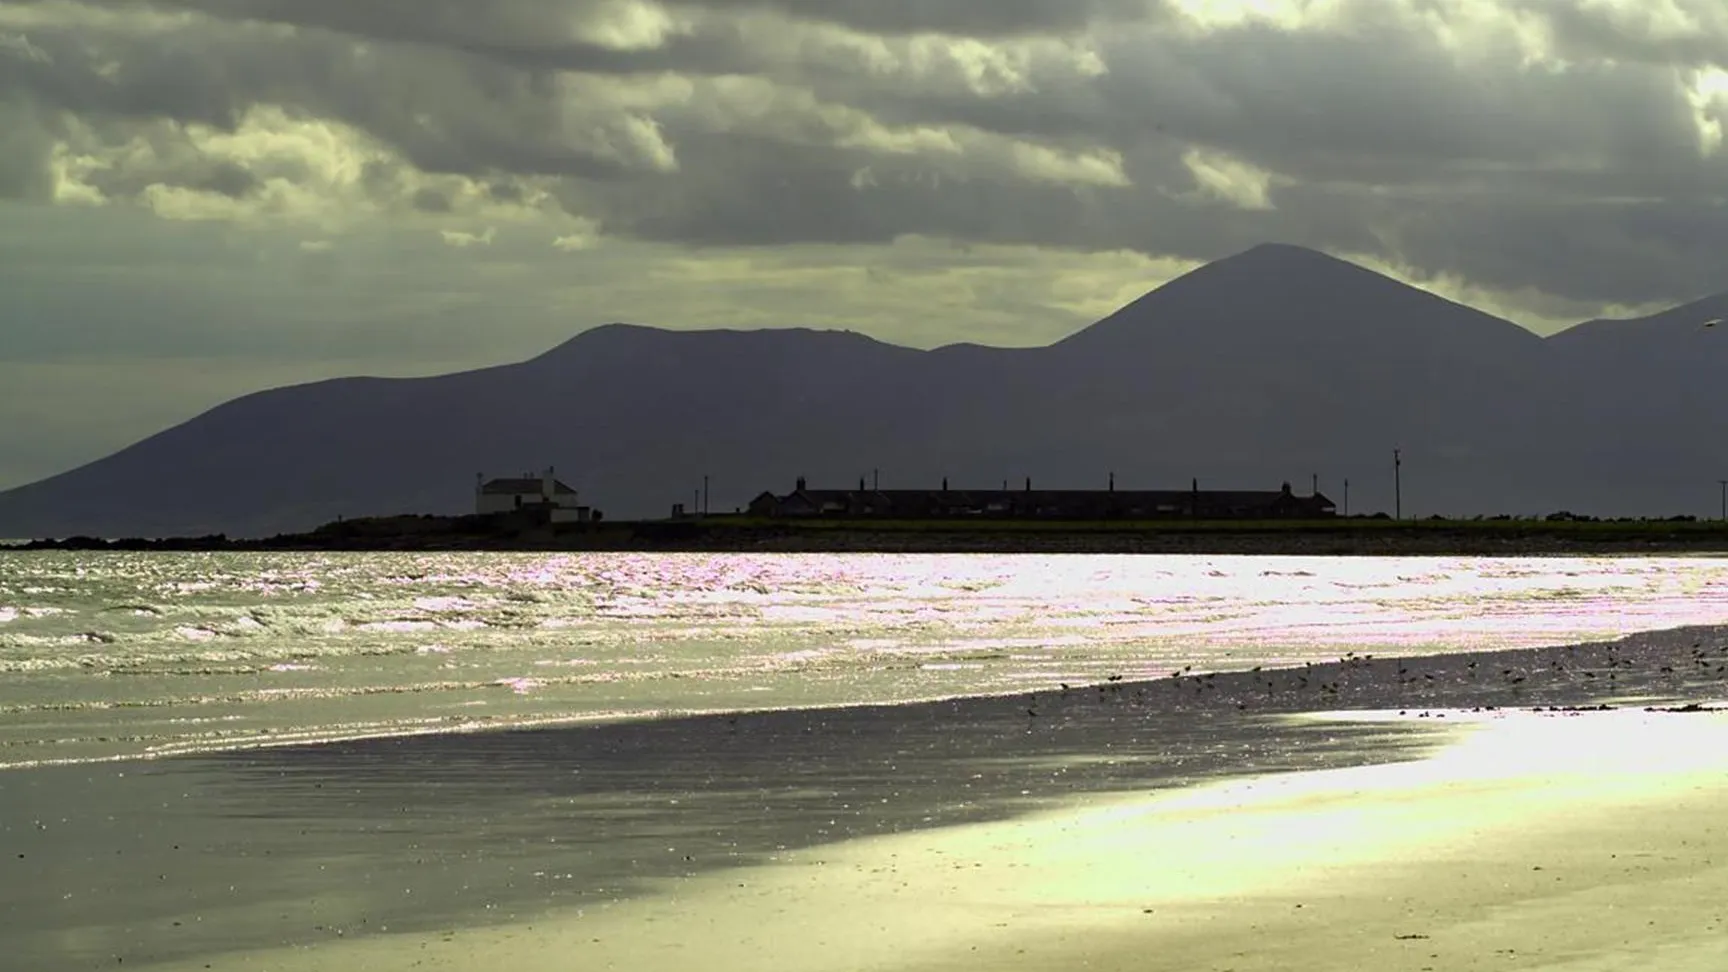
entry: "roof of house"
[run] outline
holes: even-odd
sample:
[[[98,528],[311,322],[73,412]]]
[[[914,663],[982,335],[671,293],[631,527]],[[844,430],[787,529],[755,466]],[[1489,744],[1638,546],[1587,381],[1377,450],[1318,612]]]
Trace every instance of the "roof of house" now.
[[[539,477],[519,478],[496,478],[485,482],[480,488],[482,493],[488,495],[512,495],[523,494],[540,495],[542,491],[542,479]],[[555,495],[576,495],[576,491],[560,481],[553,479],[553,491]]]
[[[1293,500],[1305,505],[1333,506],[1325,495],[1299,496],[1279,490],[1245,491],[1241,490],[1057,490],[988,489],[984,490],[877,490],[811,489],[806,488],[777,498],[781,502],[802,500],[818,508],[827,504],[849,504],[854,502],[890,509],[901,509],[925,505],[982,507],[994,503],[1013,503],[1065,507],[1107,506],[1115,508],[1181,506],[1198,498],[1203,508],[1257,508]]]

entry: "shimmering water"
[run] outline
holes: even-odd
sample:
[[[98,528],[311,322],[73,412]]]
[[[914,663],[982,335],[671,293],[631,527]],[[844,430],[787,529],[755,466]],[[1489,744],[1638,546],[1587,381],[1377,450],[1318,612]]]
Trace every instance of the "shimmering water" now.
[[[1174,669],[1225,670],[1335,658],[1348,651],[1386,655],[1537,646],[1728,619],[1728,560],[1686,558],[1393,558],[957,555],[74,554],[0,553],[0,767],[155,755],[283,742],[737,709],[771,709],[1007,692],[1057,683],[1165,674]]]

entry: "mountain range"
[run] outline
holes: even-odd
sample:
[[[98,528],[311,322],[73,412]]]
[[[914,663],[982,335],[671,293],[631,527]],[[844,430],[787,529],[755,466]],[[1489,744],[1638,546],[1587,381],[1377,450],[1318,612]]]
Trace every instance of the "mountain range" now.
[[[918,351],[852,333],[803,329],[675,331],[619,323],[593,328],[529,361],[422,379],[347,378],[269,390],[236,399],[88,465],[0,494],[0,536],[262,534],[303,529],[343,516],[471,511],[476,473],[514,475],[548,466],[611,519],[661,516],[710,478],[712,510],[732,510],[766,489],[784,493],[800,475],[814,485],[841,487],[879,476],[882,487],[997,486],[1030,478],[1042,488],[1103,488],[1112,472],[1121,488],[1275,489],[1286,480],[1305,493],[1313,480],[1336,501],[1349,479],[1351,513],[1393,509],[1393,449],[1402,455],[1402,507],[1405,515],[1574,512],[1601,515],[1714,514],[1728,462],[1728,330],[1701,326],[1728,311],[1726,294],[1637,320],[1587,322],[1548,337],[1314,250],[1268,243],[1191,271],[1052,346],[1010,349],[965,344]]]

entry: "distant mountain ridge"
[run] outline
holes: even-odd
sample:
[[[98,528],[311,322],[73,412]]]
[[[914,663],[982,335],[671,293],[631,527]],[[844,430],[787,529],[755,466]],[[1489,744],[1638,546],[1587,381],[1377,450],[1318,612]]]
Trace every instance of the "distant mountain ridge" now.
[[[1353,512],[1392,509],[1391,449],[1403,450],[1405,513],[1715,514],[1719,480],[1728,474],[1728,329],[1702,329],[1702,317],[1728,313],[1728,295],[1635,321],[1595,322],[1543,339],[1514,324],[1316,251],[1270,243],[1207,265],[1157,288],[1097,323],[1047,347],[1012,350],[960,344],[924,352],[834,330],[674,331],[621,323],[595,327],[525,362],[427,378],[333,380],[248,394],[91,464],[0,494],[0,536],[261,534],[310,528],[340,516],[470,510],[475,472],[510,473],[549,465],[610,517],[660,516],[710,477],[714,510],[729,510],[805,475],[813,485],[847,486],[879,469],[883,486],[925,486],[942,480],[984,488],[1029,477],[1053,488],[1102,487],[1112,471],[1124,488],[1275,488],[1284,480],[1306,487],[1312,474],[1335,500],[1350,479]]]

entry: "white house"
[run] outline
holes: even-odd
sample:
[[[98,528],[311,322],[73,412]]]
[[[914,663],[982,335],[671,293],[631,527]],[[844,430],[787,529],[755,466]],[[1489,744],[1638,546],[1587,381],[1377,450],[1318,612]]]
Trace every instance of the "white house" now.
[[[483,473],[476,478],[476,512],[481,515],[529,510],[543,511],[550,522],[585,522],[591,519],[590,507],[579,505],[577,491],[557,479],[549,466],[539,477],[525,474],[519,477],[486,479]]]

